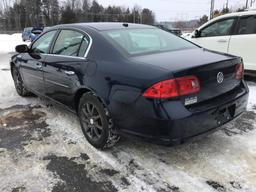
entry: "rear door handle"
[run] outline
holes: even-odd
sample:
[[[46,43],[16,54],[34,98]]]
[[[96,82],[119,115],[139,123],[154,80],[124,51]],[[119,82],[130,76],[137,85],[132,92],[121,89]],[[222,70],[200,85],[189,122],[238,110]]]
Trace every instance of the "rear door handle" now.
[[[65,74],[70,75],[74,75],[76,73],[73,71],[64,71]]]
[[[226,43],[228,41],[224,39],[219,39],[218,42],[221,43]]]

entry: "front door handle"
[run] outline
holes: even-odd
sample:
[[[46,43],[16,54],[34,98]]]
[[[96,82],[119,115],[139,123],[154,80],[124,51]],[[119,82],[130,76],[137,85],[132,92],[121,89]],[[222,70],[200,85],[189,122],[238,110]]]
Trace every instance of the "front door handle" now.
[[[219,39],[218,42],[221,43],[226,43],[228,41],[224,39]]]
[[[70,75],[74,75],[76,73],[73,71],[64,71],[65,74]]]

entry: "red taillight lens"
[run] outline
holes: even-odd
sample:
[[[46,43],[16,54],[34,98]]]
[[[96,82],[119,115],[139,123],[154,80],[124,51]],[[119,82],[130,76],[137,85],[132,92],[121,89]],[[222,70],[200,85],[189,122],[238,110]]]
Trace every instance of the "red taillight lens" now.
[[[177,78],[176,80],[178,84],[179,92],[179,94],[180,96],[185,95],[196,93],[200,91],[200,84],[198,78],[194,76],[187,76],[189,77],[185,77]]]
[[[144,97],[153,98],[163,99],[176,97],[186,95],[195,93],[200,91],[200,84],[198,78],[194,76],[186,76],[188,77],[184,77],[167,80],[159,82],[153,85],[145,91],[143,95]]]
[[[237,64],[235,68],[235,77],[238,81],[239,80],[243,79],[244,75],[244,68],[243,64]]]

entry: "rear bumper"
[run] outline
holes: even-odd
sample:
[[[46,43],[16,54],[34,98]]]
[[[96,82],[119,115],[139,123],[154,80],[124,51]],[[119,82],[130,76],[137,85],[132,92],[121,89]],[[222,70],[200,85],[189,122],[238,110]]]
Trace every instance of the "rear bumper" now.
[[[242,88],[236,91],[204,104],[187,108],[179,101],[166,101],[158,104],[157,101],[151,101],[141,97],[136,101],[136,105],[131,105],[127,106],[122,110],[114,121],[118,128],[120,133],[142,137],[157,143],[168,145],[173,145],[180,144],[195,137],[199,137],[213,132],[221,128],[221,126],[233,120],[243,113],[246,109],[248,100],[248,89],[245,83],[243,83]]]
[[[222,103],[217,107],[208,110],[195,113],[190,116],[183,119],[174,120],[172,125],[170,129],[170,138],[168,142],[171,144],[179,144],[196,137],[205,136],[203,135],[209,134],[222,128],[222,124],[223,125],[233,120],[241,115],[246,110],[248,99],[248,93],[232,101]]]

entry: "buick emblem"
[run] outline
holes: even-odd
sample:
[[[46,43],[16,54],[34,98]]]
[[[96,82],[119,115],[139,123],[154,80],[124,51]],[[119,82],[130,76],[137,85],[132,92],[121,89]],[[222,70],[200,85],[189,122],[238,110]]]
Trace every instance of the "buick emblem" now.
[[[217,75],[217,81],[220,85],[224,80],[224,74],[221,72],[220,71]]]

